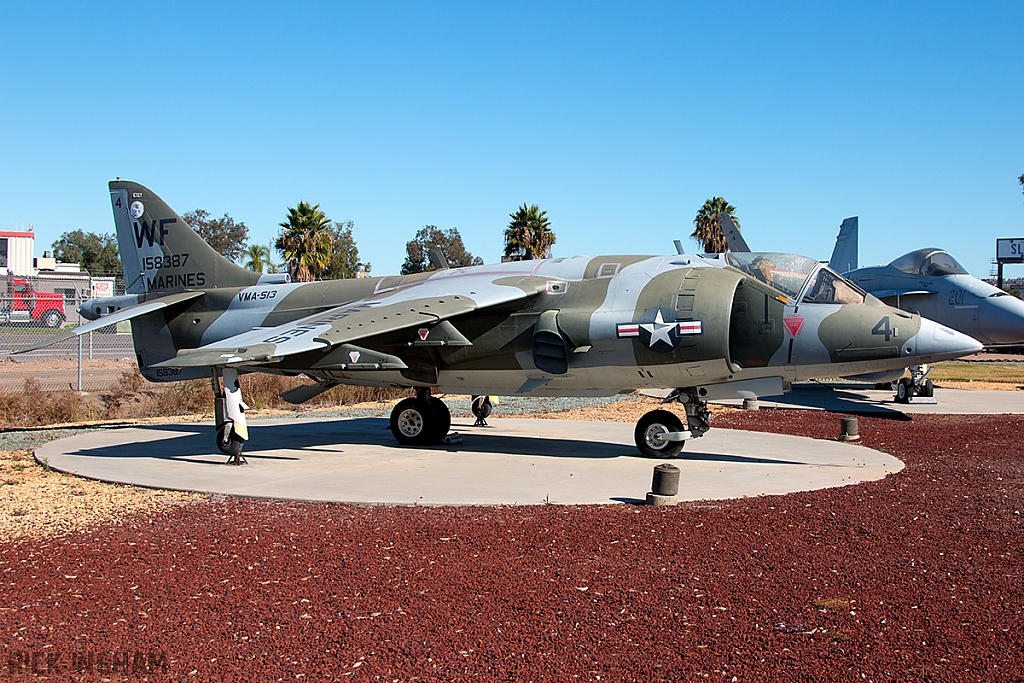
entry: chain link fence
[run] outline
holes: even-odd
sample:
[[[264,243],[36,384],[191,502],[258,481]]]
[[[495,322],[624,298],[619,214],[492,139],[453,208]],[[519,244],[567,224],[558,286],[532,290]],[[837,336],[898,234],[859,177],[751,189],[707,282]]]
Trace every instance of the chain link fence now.
[[[125,370],[137,370],[129,322],[124,322],[25,354],[12,355],[12,352],[36,344],[86,322],[76,310],[83,301],[98,296],[113,296],[125,293],[121,277],[94,278],[84,274],[65,274],[53,273],[34,277],[0,276],[0,393],[21,392],[29,379],[38,382],[38,388],[45,391],[67,390],[102,393],[117,385]]]

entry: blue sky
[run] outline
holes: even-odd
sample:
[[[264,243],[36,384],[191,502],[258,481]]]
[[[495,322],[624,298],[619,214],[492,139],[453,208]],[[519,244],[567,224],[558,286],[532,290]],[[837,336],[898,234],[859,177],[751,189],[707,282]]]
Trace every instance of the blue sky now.
[[[35,225],[37,255],[67,230],[114,231],[105,183],[116,176],[143,182],[181,213],[198,207],[246,222],[253,241],[268,243],[289,208],[301,200],[318,203],[333,220],[353,220],[360,253],[378,275],[398,272],[406,243],[423,224],[458,228],[470,250],[490,262],[500,258],[508,215],[524,202],[546,209],[558,239],[553,254],[670,253],[677,237],[693,252],[692,219],[705,199],[719,194],[735,205],[744,234],[753,249],[791,251],[827,260],[842,218],[860,215],[861,264],[881,263],[923,245],[947,248],[975,275],[987,277],[997,237],[1024,237],[1024,198],[1016,179],[1024,170],[1024,4],[1019,2],[951,3],[437,3],[305,3],[298,11],[283,3],[176,3],[4,3],[0,17],[0,231]],[[1007,268],[1007,276],[1024,275],[1021,266]]]

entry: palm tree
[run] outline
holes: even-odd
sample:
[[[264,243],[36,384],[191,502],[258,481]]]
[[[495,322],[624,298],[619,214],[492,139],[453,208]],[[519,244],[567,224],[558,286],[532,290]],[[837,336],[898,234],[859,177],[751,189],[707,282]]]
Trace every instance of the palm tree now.
[[[720,253],[728,250],[727,244],[718,221],[718,214],[723,213],[729,214],[739,230],[739,222],[734,213],[736,209],[723,198],[716,196],[706,201],[694,219],[695,229],[691,236],[702,246],[704,253]]]
[[[270,260],[271,255],[270,250],[267,246],[256,244],[249,244],[246,248],[242,255],[244,259],[243,267],[258,273],[262,273],[269,267],[273,265]]]
[[[282,253],[295,280],[302,282],[311,281],[326,267],[330,260],[332,249],[332,243],[330,231],[330,220],[319,208],[319,204],[312,206],[307,202],[301,202],[294,208],[289,208],[287,221],[279,224],[283,230],[275,243],[275,248]]]
[[[556,242],[556,236],[550,228],[550,221],[546,218],[546,211],[541,211],[537,205],[528,206],[524,203],[514,214],[510,214],[511,221],[505,232],[505,255],[508,259],[513,261],[545,258],[550,255],[551,246]]]

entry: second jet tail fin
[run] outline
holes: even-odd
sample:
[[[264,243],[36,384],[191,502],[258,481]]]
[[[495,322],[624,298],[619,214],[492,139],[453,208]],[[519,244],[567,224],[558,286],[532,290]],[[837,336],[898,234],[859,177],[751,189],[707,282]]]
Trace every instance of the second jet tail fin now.
[[[858,217],[854,216],[843,220],[829,264],[832,269],[840,273],[845,273],[858,269]]]
[[[738,227],[729,214],[723,212],[718,215],[718,219],[719,225],[725,238],[728,250],[735,253],[746,253],[751,251],[741,235]]]

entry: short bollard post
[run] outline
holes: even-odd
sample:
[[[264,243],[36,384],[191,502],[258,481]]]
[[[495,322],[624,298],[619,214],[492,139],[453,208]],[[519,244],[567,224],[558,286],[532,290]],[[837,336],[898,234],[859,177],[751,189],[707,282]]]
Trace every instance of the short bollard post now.
[[[678,467],[670,464],[660,464],[654,468],[652,484],[652,491],[647,494],[646,501],[649,505],[658,506],[672,505],[676,504],[676,497],[678,493],[680,471]]]
[[[742,409],[748,411],[755,411],[759,410],[759,404],[757,398],[744,398],[742,404]]]
[[[845,417],[841,419],[841,432],[839,438],[840,441],[855,441],[860,439],[859,435],[858,422],[856,417]]]

